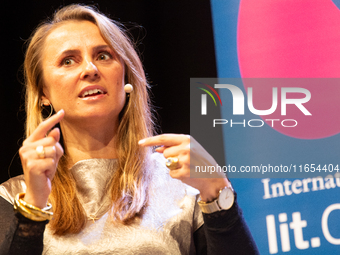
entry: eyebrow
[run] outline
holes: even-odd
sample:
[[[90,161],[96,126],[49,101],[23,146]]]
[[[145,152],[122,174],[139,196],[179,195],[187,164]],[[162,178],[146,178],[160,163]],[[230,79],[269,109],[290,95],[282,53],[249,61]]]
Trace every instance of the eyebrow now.
[[[95,47],[94,46],[94,51],[97,51],[105,49],[112,49],[107,45],[100,45]]]
[[[70,49],[68,50],[66,50],[62,52],[59,56],[59,57],[63,57],[63,56],[79,54],[80,52],[80,50]],[[93,52],[99,51],[105,49],[112,49],[107,45],[99,45],[97,47],[96,45],[93,49],[92,48]]]

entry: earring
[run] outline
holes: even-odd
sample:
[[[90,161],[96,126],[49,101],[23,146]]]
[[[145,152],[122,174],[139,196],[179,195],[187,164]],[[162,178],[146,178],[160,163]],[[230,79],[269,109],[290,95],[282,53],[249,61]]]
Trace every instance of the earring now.
[[[128,94],[132,92],[133,90],[133,86],[130,84],[126,84],[124,87],[124,91]]]
[[[46,119],[50,117],[53,113],[54,110],[52,104],[48,101],[43,101],[45,102],[41,102],[41,104],[42,112],[41,112],[44,119]],[[47,109],[48,105],[50,109],[49,110]]]

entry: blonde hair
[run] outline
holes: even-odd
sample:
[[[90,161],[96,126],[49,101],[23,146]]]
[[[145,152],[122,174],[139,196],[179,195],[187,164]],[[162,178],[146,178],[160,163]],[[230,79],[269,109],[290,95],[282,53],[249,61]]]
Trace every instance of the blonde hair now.
[[[118,167],[113,176],[110,186],[110,191],[112,199],[112,218],[117,222],[127,224],[142,214],[148,200],[147,187],[149,183],[149,177],[146,164],[146,159],[150,151],[142,148],[137,145],[138,140],[150,136],[154,133],[150,102],[148,95],[148,86],[142,64],[130,40],[123,30],[121,25],[102,14],[92,7],[75,4],[63,8],[56,12],[52,19],[40,24],[30,38],[25,58],[24,67],[26,91],[26,111],[27,115],[26,128],[26,137],[30,136],[37,127],[43,120],[40,100],[44,83],[43,78],[43,69],[41,64],[43,47],[46,37],[59,25],[70,20],[89,21],[96,25],[105,41],[111,46],[124,62],[126,71],[125,76],[126,82],[133,84],[134,90],[120,115],[120,121],[117,133],[116,150],[118,158]],[[52,190],[50,199],[54,207],[54,218],[49,224],[55,234],[60,235],[71,233],[78,233],[84,228],[87,221],[87,216],[76,194],[76,183],[67,167],[67,155],[64,154],[58,163],[58,169],[52,182]]]

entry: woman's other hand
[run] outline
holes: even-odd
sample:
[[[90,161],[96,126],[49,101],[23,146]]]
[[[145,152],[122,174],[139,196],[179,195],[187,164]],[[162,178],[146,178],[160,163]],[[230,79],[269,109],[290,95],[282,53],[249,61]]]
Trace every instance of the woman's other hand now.
[[[173,157],[178,158],[178,163],[175,169],[170,170],[170,176],[179,180],[199,190],[202,201],[211,201],[217,197],[220,189],[230,184],[224,173],[212,173],[209,178],[190,178],[190,168],[195,170],[195,166],[217,166],[217,163],[211,155],[192,137],[188,135],[168,134],[163,134],[161,135],[155,136],[144,139],[138,142],[142,146],[161,146],[156,148],[156,151],[163,154],[165,158]]]
[[[63,149],[59,142],[60,136],[60,131],[58,127],[51,130],[55,125],[61,121],[64,116],[64,111],[60,110],[59,112],[41,123],[39,125],[33,133],[24,141],[22,146],[19,151],[20,156],[27,188],[25,196],[23,200],[30,204],[43,209],[47,203],[48,197],[51,191],[51,182],[54,176],[60,158],[63,154]]]

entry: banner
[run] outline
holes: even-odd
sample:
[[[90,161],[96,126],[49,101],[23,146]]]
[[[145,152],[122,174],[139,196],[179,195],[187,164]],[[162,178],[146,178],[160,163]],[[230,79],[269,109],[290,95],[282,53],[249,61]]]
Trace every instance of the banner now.
[[[254,238],[262,254],[340,254],[340,248],[340,168],[339,152],[340,136],[339,100],[340,96],[340,19],[339,2],[327,0],[258,0],[227,1],[211,0],[213,18],[218,77],[214,79],[191,78],[191,136],[207,136],[217,128],[222,128],[226,162],[210,169],[197,168],[192,170],[192,174],[205,174],[209,176],[209,171],[222,171],[227,173],[238,194],[238,200]]]

